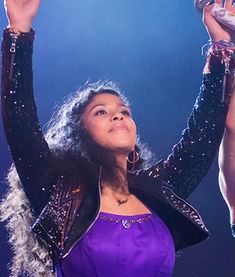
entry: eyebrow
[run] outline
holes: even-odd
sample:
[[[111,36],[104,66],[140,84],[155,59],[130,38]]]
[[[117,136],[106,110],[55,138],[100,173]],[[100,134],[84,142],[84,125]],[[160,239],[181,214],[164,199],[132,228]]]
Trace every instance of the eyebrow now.
[[[100,106],[103,107],[103,106],[107,106],[109,104],[105,103],[100,103],[98,104],[97,104],[91,107],[88,111],[89,112],[90,112],[94,109]],[[117,105],[121,107],[124,107],[128,109],[129,110],[131,109],[126,105],[122,103],[118,103]]]

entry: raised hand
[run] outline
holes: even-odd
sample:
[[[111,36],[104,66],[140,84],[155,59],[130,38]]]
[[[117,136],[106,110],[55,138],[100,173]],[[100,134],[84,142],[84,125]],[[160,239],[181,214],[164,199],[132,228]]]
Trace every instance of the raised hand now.
[[[233,0],[225,0],[224,5],[222,0],[215,0],[213,4],[205,6],[203,12],[203,21],[211,40],[219,41],[220,40],[233,41],[233,40],[235,36],[235,31],[233,31],[228,28],[220,23],[212,16],[211,11],[213,9],[214,5],[218,5],[225,8],[227,10],[233,14],[235,14],[235,7],[233,4]]]
[[[32,25],[33,20],[37,13],[40,5],[41,0],[4,0],[4,4],[9,24],[9,27],[15,28],[20,31],[24,32],[28,32],[30,29]]]

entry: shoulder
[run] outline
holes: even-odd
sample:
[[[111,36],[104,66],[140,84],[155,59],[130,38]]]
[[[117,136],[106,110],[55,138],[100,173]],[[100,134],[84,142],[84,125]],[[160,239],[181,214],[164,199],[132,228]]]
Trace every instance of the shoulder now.
[[[165,162],[162,160],[160,160],[154,165],[147,169],[141,169],[133,171],[129,171],[128,174],[134,178],[136,177],[140,178],[141,177],[147,177],[156,178],[160,176],[164,169]]]

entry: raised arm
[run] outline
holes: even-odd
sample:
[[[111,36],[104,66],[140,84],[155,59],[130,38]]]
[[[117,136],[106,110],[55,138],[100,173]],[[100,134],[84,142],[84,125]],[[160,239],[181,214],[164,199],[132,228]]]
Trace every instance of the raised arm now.
[[[50,152],[47,144],[45,140],[38,120],[36,108],[33,95],[32,53],[34,35],[34,31],[31,29],[32,21],[39,8],[40,0],[6,0],[5,3],[6,12],[8,17],[9,25],[5,31],[3,36],[2,47],[2,107],[3,121],[6,135],[12,156],[18,173],[27,195],[33,206],[36,213],[40,212],[42,208],[48,200],[51,188],[48,184],[48,171],[50,160]]]
[[[203,17],[203,21],[211,40],[211,47],[208,53],[208,59],[204,71],[203,82],[200,92],[188,121],[188,126],[183,132],[181,140],[175,146],[172,152],[165,163],[165,180],[177,194],[184,198],[188,197],[208,171],[218,150],[223,135],[226,116],[227,114],[231,91],[231,86],[233,79],[234,63],[232,57],[235,46],[231,43],[234,33],[220,24],[212,17],[211,12],[214,4],[204,7]],[[225,8],[232,12],[235,11],[231,0],[225,1]],[[216,0],[215,3],[222,6],[222,1]]]
[[[235,94],[233,94],[229,110],[226,121],[226,126],[219,153],[219,169],[220,167],[219,176],[219,183],[221,192],[229,209],[230,213],[230,220],[234,238],[235,236]]]
[[[16,31],[25,32],[29,32],[32,26],[33,19],[34,19],[38,11],[40,4],[41,0],[4,0],[4,3],[7,16],[9,25],[8,27],[9,27],[16,30]]]

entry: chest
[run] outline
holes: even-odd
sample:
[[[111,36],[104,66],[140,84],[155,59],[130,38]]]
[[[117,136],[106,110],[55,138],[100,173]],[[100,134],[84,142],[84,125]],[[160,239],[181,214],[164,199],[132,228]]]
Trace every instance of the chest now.
[[[166,277],[171,276],[173,270],[175,255],[174,242],[168,229],[162,220],[154,214],[146,214],[131,216],[124,216],[101,212],[99,216],[93,225],[89,230],[75,246],[67,257],[61,260],[57,268],[61,276],[66,276],[72,273],[72,276],[162,276]]]

